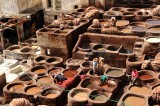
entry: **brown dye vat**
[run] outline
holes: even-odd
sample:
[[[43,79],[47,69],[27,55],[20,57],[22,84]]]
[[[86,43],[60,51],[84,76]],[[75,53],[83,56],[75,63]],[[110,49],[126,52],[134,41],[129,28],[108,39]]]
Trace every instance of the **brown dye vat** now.
[[[52,77],[46,76],[38,78],[37,83],[40,84],[51,84],[53,82],[51,78]]]
[[[50,71],[49,69],[49,74],[52,75],[53,75],[57,74],[61,72],[59,69],[51,69]]]
[[[83,92],[79,92],[77,93],[73,96],[73,99],[76,101],[87,101],[88,99],[88,93]]]
[[[129,21],[125,20],[119,20],[116,22],[116,26],[119,27],[123,27],[129,25]]]
[[[63,75],[64,73],[65,78],[74,78],[78,73],[78,71],[77,70],[67,69],[68,70],[64,70]]]
[[[87,88],[91,90],[96,89],[96,86],[93,84],[92,83],[88,84],[85,88]]]
[[[145,106],[145,101],[146,103],[145,99],[139,97],[133,96],[128,96],[124,101],[125,104],[129,106]]]
[[[46,97],[49,98],[53,98],[57,97],[57,94],[47,94]]]
[[[55,97],[59,96],[60,92],[54,89],[50,88],[45,90],[40,94],[43,96],[47,98],[57,98]]]
[[[100,22],[100,23],[102,26],[108,24],[110,22]]]
[[[108,91],[113,93],[113,91],[117,86],[118,82],[112,81],[113,80],[108,80],[108,81],[105,85],[101,86],[102,88]]]
[[[9,91],[10,91],[14,92],[12,91],[17,92],[23,91],[24,87],[24,85],[20,83],[14,83],[16,84],[12,84],[7,87]]]
[[[46,69],[38,69],[33,72],[35,74],[41,74],[46,72]]]
[[[150,33],[158,33],[159,35],[160,31],[160,28],[151,28],[147,29],[147,32]]]
[[[91,90],[97,89],[95,88],[100,85],[100,81],[96,79],[93,79],[87,78],[83,80],[80,85],[82,88],[87,88]]]
[[[129,90],[131,91],[129,92],[136,94],[146,96],[150,96],[152,93],[152,91],[146,87],[132,86]]]
[[[68,94],[68,106],[86,106],[88,103],[88,93],[91,92],[87,89],[83,88],[75,88],[71,90]]]
[[[28,95],[34,95],[42,91],[42,89],[40,87],[36,86],[32,86],[34,85],[31,86],[26,88],[25,91]]]
[[[153,76],[145,74],[146,75],[142,75],[138,77],[142,80],[148,80],[153,79]]]
[[[125,34],[130,34],[132,29],[132,27],[130,26],[126,26],[128,27],[125,27],[119,31],[122,33]]]
[[[124,75],[124,72],[122,70],[116,69],[112,69],[108,71],[105,73],[109,76],[114,77],[119,77]]]

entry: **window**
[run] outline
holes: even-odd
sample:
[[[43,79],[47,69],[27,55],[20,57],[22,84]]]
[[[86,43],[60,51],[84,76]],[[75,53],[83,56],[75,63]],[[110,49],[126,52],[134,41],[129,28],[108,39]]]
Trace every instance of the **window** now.
[[[52,3],[51,0],[48,0],[48,7],[52,7]]]

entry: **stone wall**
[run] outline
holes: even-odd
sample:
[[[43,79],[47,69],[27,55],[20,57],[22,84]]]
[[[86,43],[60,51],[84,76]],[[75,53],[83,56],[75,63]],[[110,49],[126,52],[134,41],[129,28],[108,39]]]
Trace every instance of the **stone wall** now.
[[[28,8],[30,8],[34,6],[42,3],[42,0],[0,0],[1,8],[2,13],[5,14],[17,14],[27,9]]]
[[[67,10],[70,11],[74,9],[74,6],[80,3],[80,0],[61,0],[62,10],[67,11]]]

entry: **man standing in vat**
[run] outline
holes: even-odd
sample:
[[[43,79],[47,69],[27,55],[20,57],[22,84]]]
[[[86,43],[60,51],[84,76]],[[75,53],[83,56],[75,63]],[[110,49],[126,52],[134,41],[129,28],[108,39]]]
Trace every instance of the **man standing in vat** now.
[[[132,73],[132,83],[135,84],[137,82],[139,75],[137,70],[135,69],[133,69],[131,75]]]
[[[93,61],[93,69],[94,75],[93,73],[94,77],[96,75],[96,71],[98,66],[99,61],[98,58],[94,58]]]

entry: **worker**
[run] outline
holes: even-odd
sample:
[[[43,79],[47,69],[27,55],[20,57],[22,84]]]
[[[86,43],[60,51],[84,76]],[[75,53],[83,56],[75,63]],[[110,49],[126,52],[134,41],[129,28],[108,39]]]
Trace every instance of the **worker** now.
[[[93,70],[94,74],[93,74],[95,77],[97,66],[98,68],[98,58],[94,58],[93,61]]]
[[[9,104],[9,106],[32,106],[34,105],[27,100],[28,99],[22,98],[16,98],[12,100]]]
[[[63,76],[63,73],[59,74],[56,74],[55,77],[57,85],[58,84],[60,84],[65,80],[67,79]]]
[[[135,69],[133,69],[131,75],[132,73],[132,82],[133,84],[137,82],[139,75],[137,70]]]
[[[61,87],[63,87],[65,89],[70,87],[70,85],[71,87],[74,81],[74,78],[68,78],[62,82]]]
[[[106,75],[102,75],[100,78],[101,82],[101,86],[106,85],[104,84],[108,83],[108,76]]]

